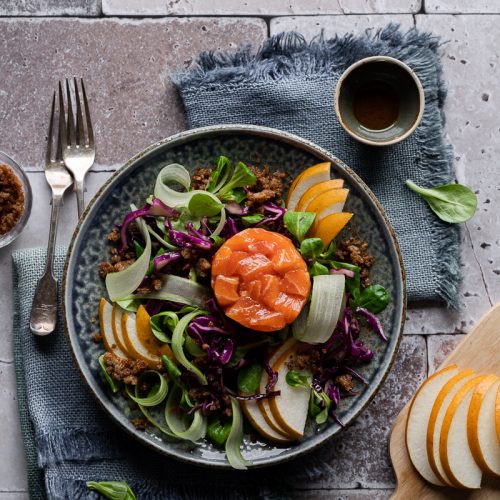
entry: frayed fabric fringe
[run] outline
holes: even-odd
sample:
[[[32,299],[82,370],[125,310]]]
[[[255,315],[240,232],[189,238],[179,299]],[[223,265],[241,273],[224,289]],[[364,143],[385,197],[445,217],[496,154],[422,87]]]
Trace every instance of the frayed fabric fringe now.
[[[420,150],[419,170],[426,186],[448,183],[453,177],[453,156],[451,146],[444,146],[442,133],[444,122],[442,108],[446,95],[446,88],[442,79],[442,67],[437,52],[441,43],[439,38],[430,33],[417,31],[414,27],[406,32],[399,31],[399,25],[392,24],[375,32],[359,36],[348,34],[327,39],[321,34],[308,43],[301,34],[293,32],[284,32],[265,41],[257,52],[253,54],[250,46],[242,46],[233,53],[218,51],[201,53],[194,67],[171,76],[182,96],[241,85],[248,87],[268,81],[279,81],[289,79],[305,79],[329,74],[335,70],[342,70],[359,59],[373,55],[388,54],[409,64],[420,75],[427,102],[434,99],[442,113],[437,120],[435,115],[424,113],[422,124],[417,130],[417,138]],[[459,288],[461,279],[459,251],[460,241],[460,231],[458,226],[447,226],[436,218],[432,225],[432,238],[436,254],[433,265],[440,268],[432,275],[436,277],[434,284],[436,294],[452,309],[460,309]]]

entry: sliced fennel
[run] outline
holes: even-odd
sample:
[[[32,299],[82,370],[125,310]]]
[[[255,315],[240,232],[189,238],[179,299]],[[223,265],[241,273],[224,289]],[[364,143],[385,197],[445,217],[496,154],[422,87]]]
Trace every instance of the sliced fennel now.
[[[338,321],[342,307],[345,285],[345,275],[318,275],[313,277],[313,282],[311,300],[308,308],[304,308],[298,318],[292,325],[292,330],[294,337],[303,342],[314,344],[326,342],[333,332]]]
[[[158,175],[156,181],[154,191],[154,196],[170,207],[188,207],[193,196],[197,195],[201,195],[206,199],[210,198],[213,203],[212,207],[218,207],[222,208],[222,204],[217,196],[207,191],[201,190],[195,190],[189,191],[190,187],[190,175],[186,168],[178,164],[170,164],[163,168]],[[187,190],[183,192],[177,191],[169,186],[173,182],[180,184]]]
[[[184,337],[185,331],[189,323],[196,317],[204,313],[203,311],[198,310],[187,314],[180,319],[172,334],[172,342],[171,346],[175,357],[180,364],[197,376],[201,384],[207,385],[207,380],[204,374],[192,363],[188,360],[184,352]]]
[[[162,237],[158,234],[149,226],[147,226],[148,232],[163,246],[169,250],[177,250],[177,247],[168,242]]]
[[[181,395],[181,389],[177,386],[175,386],[168,397],[165,409],[165,419],[168,426],[172,433],[178,438],[195,442],[205,437],[207,428],[207,418],[202,415],[200,411],[195,411],[191,423],[187,426],[182,417],[182,413],[179,411],[179,407]]]
[[[232,424],[230,432],[225,445],[226,456],[231,466],[236,469],[247,469],[248,463],[243,457],[241,453],[241,447],[243,440],[243,415],[238,401],[233,397],[231,397],[232,419]]]
[[[138,294],[133,296],[133,298],[140,299],[146,299],[167,300],[184,304],[204,307],[204,302],[211,294],[210,289],[191,280],[173,275],[167,275],[161,290],[145,294]]]
[[[120,388],[121,384],[121,383],[114,380],[109,374],[106,369],[107,368],[106,364],[104,360],[104,354],[103,354],[99,356],[98,361],[104,376],[112,391],[114,393],[118,392]]]
[[[165,377],[157,371],[153,370],[148,370],[141,376],[138,383],[135,387],[135,391],[133,395],[127,386],[127,392],[130,398],[139,405],[146,407],[154,407],[161,403],[165,398],[168,392],[168,383]],[[139,391],[140,381],[146,376],[151,376],[154,375],[158,378],[158,383],[154,385],[147,397],[139,397]]]
[[[161,432],[170,437],[175,438],[177,437],[174,433],[170,432],[165,426],[161,424],[153,417],[148,409],[144,406],[139,404],[139,408],[142,413],[149,422],[155,427],[161,431]]]
[[[138,288],[147,272],[149,267],[151,252],[151,239],[146,224],[141,218],[137,218],[136,222],[146,242],[144,250],[142,254],[133,264],[121,271],[107,274],[105,283],[109,297],[112,302],[127,298]]]

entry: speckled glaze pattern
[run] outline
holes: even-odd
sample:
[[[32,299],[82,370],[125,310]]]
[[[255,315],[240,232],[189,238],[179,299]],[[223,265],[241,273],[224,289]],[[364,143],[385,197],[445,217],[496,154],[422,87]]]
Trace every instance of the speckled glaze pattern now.
[[[375,353],[373,361],[359,370],[369,381],[369,385],[357,395],[343,400],[337,412],[338,416],[345,424],[349,424],[371,400],[384,380],[395,357],[402,333],[406,306],[404,269],[395,236],[380,205],[366,185],[342,162],[317,146],[290,134],[261,127],[235,125],[203,128],[182,133],[155,144],[137,155],[111,177],[91,201],[74,233],[68,253],[63,280],[63,294],[67,337],[76,363],[84,379],[99,402],[118,424],[140,441],[166,455],[201,465],[224,468],[229,467],[223,452],[205,442],[197,444],[167,440],[152,431],[138,431],[130,422],[131,411],[128,401],[121,396],[110,394],[96,361],[103,347],[93,342],[92,336],[98,329],[98,300],[106,294],[104,282],[98,275],[98,263],[108,258],[109,250],[106,236],[115,223],[120,223],[132,203],[141,206],[152,192],[156,176],[164,165],[175,162],[183,164],[189,169],[211,165],[220,154],[258,166],[267,165],[287,171],[292,177],[309,166],[322,161],[332,161],[333,175],[344,179],[350,193],[346,209],[355,215],[345,232],[353,231],[368,242],[376,261],[372,275],[373,281],[383,284],[391,293],[391,303],[380,317],[389,338],[388,344],[364,330],[361,338]],[[304,438],[293,446],[279,447],[260,441],[255,442],[245,439],[243,454],[257,467],[283,462],[313,449],[343,429],[333,421],[319,428],[309,421]]]

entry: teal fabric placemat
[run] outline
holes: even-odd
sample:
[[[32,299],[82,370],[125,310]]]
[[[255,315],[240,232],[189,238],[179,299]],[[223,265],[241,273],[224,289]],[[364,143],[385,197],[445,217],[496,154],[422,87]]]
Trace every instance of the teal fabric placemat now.
[[[211,125],[243,123],[268,126],[296,134],[317,144],[335,155],[356,171],[381,201],[394,228],[400,244],[407,275],[407,293],[410,301],[443,301],[456,310],[459,305],[458,288],[460,277],[459,228],[438,220],[421,198],[404,185],[408,178],[425,187],[454,182],[451,148],[444,143],[442,110],[445,94],[438,51],[439,41],[433,35],[413,29],[404,34],[392,25],[373,35],[335,37],[329,40],[320,37],[307,44],[298,33],[285,33],[272,37],[254,54],[249,47],[239,49],[236,53],[217,52],[201,54],[194,68],[175,75],[173,79],[185,104],[189,128]],[[398,144],[388,147],[367,146],[356,141],[343,130],[334,112],[333,98],[337,81],[345,69],[362,58],[375,55],[387,55],[402,60],[417,73],[425,91],[425,110],[421,124],[410,137]]]

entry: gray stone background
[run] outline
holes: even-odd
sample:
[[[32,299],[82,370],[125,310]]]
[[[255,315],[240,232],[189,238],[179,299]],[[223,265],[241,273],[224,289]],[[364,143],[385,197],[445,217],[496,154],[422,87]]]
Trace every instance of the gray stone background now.
[[[461,290],[464,308],[456,314],[439,307],[411,308],[408,313],[404,340],[391,375],[372,404],[343,438],[329,444],[339,451],[332,464],[337,474],[310,483],[294,485],[297,498],[316,499],[326,498],[372,499],[387,498],[395,485],[387,450],[390,425],[411,394],[500,296],[500,219],[498,212],[500,193],[498,162],[500,155],[500,0],[101,0],[0,0],[0,149],[13,156],[27,170],[34,192],[34,206],[27,229],[14,244],[0,251],[0,375],[0,500],[28,499],[24,456],[18,420],[12,348],[12,294],[10,253],[15,249],[46,244],[49,215],[49,191],[42,171],[51,94],[59,79],[75,75],[86,79],[93,115],[98,151],[95,165],[88,179],[87,200],[114,171],[141,148],[185,128],[183,111],[169,79],[170,71],[186,66],[203,49],[229,49],[244,41],[256,46],[268,36],[286,30],[298,30],[309,38],[324,29],[326,34],[371,31],[390,22],[432,31],[446,41],[441,48],[448,90],[446,135],[454,147],[458,181],[473,187],[479,198],[477,215],[463,227],[462,244],[464,282]],[[59,243],[67,243],[76,222],[76,201],[68,196],[60,225]]]

